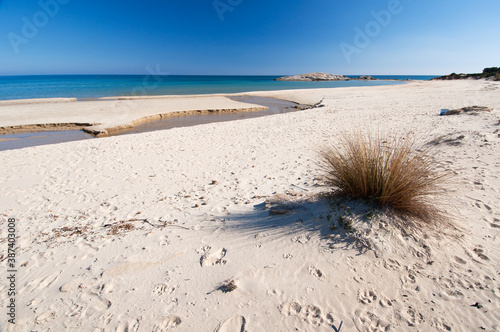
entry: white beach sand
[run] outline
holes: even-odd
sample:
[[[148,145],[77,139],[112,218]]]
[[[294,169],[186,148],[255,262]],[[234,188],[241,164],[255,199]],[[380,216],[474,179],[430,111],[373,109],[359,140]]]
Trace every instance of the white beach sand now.
[[[57,129],[56,125],[66,124],[70,126],[81,127],[90,132],[104,137],[110,132],[130,128],[139,123],[181,114],[197,114],[211,112],[224,112],[261,110],[266,108],[259,105],[248,104],[235,101],[221,95],[193,95],[194,96],[126,97],[105,98],[101,100],[89,101],[79,101],[69,98],[55,98],[26,100],[0,101],[0,132],[9,130],[9,126],[17,127],[23,131],[36,131],[41,129],[36,125],[43,124],[49,124],[48,128]]]
[[[2,209],[1,252],[6,253],[7,217],[17,218],[18,249],[17,258],[17,326],[8,325],[2,312],[1,331],[337,331],[370,331],[500,331],[500,83],[481,81],[442,81],[438,82],[414,82],[404,85],[254,93],[302,102],[323,100],[325,107],[266,117],[0,152],[0,205]],[[446,210],[460,229],[456,236],[401,234],[384,215],[373,218],[373,229],[358,221],[355,226],[366,230],[359,243],[343,231],[330,230],[328,218],[337,218],[338,211],[316,196],[325,189],[320,187],[315,151],[324,144],[337,141],[342,133],[360,129],[393,133],[408,131],[435,143],[436,159],[456,175],[449,186]],[[290,214],[275,215],[264,209],[264,201],[276,194],[296,201]],[[458,108],[473,105],[488,106],[494,111],[471,115],[438,116],[441,108]],[[229,293],[218,290],[224,281],[232,279],[237,288]],[[6,282],[0,285],[0,303],[8,301]],[[352,208],[354,220],[364,210]]]

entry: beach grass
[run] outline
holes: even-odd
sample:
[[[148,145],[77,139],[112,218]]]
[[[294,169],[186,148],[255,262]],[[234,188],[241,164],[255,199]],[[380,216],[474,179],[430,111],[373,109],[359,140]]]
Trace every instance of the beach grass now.
[[[325,185],[330,188],[335,196],[346,196],[353,199],[359,198],[372,200],[380,207],[388,207],[398,214],[404,217],[411,217],[423,222],[430,222],[441,217],[434,198],[442,192],[442,184],[449,176],[447,172],[438,168],[432,157],[432,152],[429,147],[416,147],[416,140],[402,135],[391,137],[368,133],[355,132],[351,134],[346,134],[342,136],[338,145],[325,147],[319,150],[319,164],[324,174]]]

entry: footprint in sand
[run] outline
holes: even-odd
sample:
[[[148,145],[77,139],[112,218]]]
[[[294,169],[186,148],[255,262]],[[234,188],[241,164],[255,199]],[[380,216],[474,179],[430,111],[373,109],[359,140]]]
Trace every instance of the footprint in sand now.
[[[389,331],[391,326],[390,324],[377,316],[373,313],[369,312],[362,312],[358,310],[355,313],[356,321],[355,319],[355,324],[358,330],[363,331],[380,332]]]
[[[302,307],[299,303],[295,302],[290,302],[292,303],[286,303],[281,305],[280,310],[281,313],[286,316],[298,316],[300,313],[302,309]]]
[[[102,297],[97,294],[89,292],[87,292],[82,295],[82,299],[89,305],[86,309],[85,316],[91,316],[96,313],[101,312],[108,309],[111,305],[110,301]]]
[[[403,275],[400,279],[403,287],[408,290],[409,289],[414,289],[417,282],[416,277],[411,271],[408,275]]]
[[[180,317],[176,316],[170,316],[165,319],[164,322],[165,327],[169,328],[171,327],[175,327],[181,324],[182,321],[181,321]]]
[[[431,326],[433,326],[439,331],[450,331],[452,330],[451,325],[444,321],[444,320],[440,318],[436,318],[431,322]]]
[[[242,316],[236,316],[231,318],[230,318],[223,323],[216,331],[219,332],[243,332],[245,331],[246,319]]]
[[[160,296],[166,294],[168,294],[166,295],[173,293],[176,289],[176,287],[172,287],[165,284],[159,284],[155,286],[152,292],[157,295]]]
[[[316,326],[320,326],[325,323],[329,325],[333,326],[334,322],[333,314],[329,313],[324,316],[321,308],[315,305],[311,305],[303,306],[296,302],[291,302],[289,303],[283,303],[279,308],[282,315],[291,317],[295,317],[300,319],[309,324]]]
[[[399,270],[401,267],[400,263],[396,260],[391,259],[387,259],[383,261],[385,262],[383,263],[385,268],[391,270]]]
[[[323,281],[325,279],[325,275],[322,272],[322,271],[318,269],[313,266],[309,266],[308,270],[310,274],[317,278],[319,280]]]
[[[195,250],[197,254],[203,254],[209,251],[211,248],[211,247],[207,245],[205,246],[204,246]]]
[[[322,313],[320,308],[316,306],[312,305],[308,305],[305,309],[303,313],[303,319],[307,322],[312,325],[319,326],[323,323]]]
[[[59,277],[59,275],[63,272],[61,271],[57,271],[46,277],[40,278],[39,278],[28,283],[25,287],[24,291],[29,292],[30,292],[36,289],[44,289],[48,287],[54,283]]]
[[[380,306],[384,308],[392,307],[393,304],[391,303],[394,301],[386,298],[382,298],[379,302]]]
[[[55,312],[49,311],[37,316],[35,320],[37,324],[45,324],[51,322],[56,316]]]
[[[374,303],[377,299],[377,294],[372,290],[360,290],[359,292],[358,299],[360,303],[367,304]]]
[[[37,305],[44,301],[42,298],[34,298],[34,299],[30,301],[27,305],[31,309],[36,308]]]
[[[222,259],[226,256],[227,250],[224,248],[222,248],[215,252],[216,253],[211,253],[208,251],[203,255],[201,256],[200,260],[200,264],[203,268],[205,266],[218,265],[223,265],[227,263],[227,261]]]
[[[455,285],[453,281],[451,279],[443,277],[440,277],[436,280],[438,280],[438,284],[443,288],[450,289],[455,287]]]
[[[301,235],[299,236],[294,237],[291,239],[293,243],[294,242],[301,244],[305,244],[309,241],[311,237],[309,236]]]
[[[467,261],[466,261],[460,257],[459,256],[455,256],[454,258],[456,262],[463,265],[467,263]]]
[[[120,323],[117,327],[115,331],[118,332],[135,332],[139,331],[140,324],[138,320],[136,319],[137,320],[132,320],[125,322]]]
[[[407,311],[402,313],[402,317],[407,320],[406,321],[408,325],[409,326],[415,326],[425,321],[423,315],[412,308],[409,308]]]
[[[181,318],[177,316],[169,316],[164,319],[160,324],[155,325],[153,332],[162,332],[166,330],[167,329],[174,328],[181,324],[182,322]]]
[[[110,313],[106,313],[108,314],[104,314],[100,317],[99,318],[100,325],[103,326],[103,325],[106,326],[110,325],[110,324],[112,320],[114,315]]]
[[[475,252],[477,256],[483,260],[489,261],[489,257],[488,257],[484,254],[484,250],[480,248],[475,248],[473,251]]]
[[[59,288],[60,292],[64,292],[63,293],[67,292],[71,292],[76,290],[79,289],[82,284],[82,281],[79,279],[75,279],[71,281],[64,284]]]

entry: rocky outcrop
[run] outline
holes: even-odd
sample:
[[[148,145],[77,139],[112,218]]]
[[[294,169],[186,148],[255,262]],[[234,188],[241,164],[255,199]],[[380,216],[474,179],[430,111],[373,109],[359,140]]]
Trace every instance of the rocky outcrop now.
[[[316,72],[317,73],[312,73],[297,75],[280,77],[275,79],[277,81],[339,81],[350,80],[350,78],[342,75],[338,75],[326,73]]]
[[[327,73],[317,72],[316,73],[312,73],[297,75],[280,77],[275,79],[275,81],[337,81],[360,80],[377,80],[374,77],[366,75],[360,76],[356,78],[353,78],[342,75],[331,74]]]
[[[452,73],[452,74],[434,78],[431,80],[449,80],[472,79],[483,79],[496,81],[500,81],[500,67],[492,67],[488,68],[485,68],[482,73],[460,74]]]

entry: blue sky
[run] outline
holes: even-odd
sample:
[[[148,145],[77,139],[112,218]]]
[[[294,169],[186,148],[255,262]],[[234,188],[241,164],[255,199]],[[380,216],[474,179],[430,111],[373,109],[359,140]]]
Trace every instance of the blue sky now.
[[[311,0],[307,1],[287,0],[194,0],[174,1],[144,0],[140,1],[120,0],[0,0],[0,75],[77,74],[144,74],[151,68],[162,74],[239,75],[279,75],[321,71],[339,74],[447,74],[453,72],[477,72],[488,66],[500,66],[500,25],[499,20],[500,0],[445,0],[439,1],[413,0]]]

